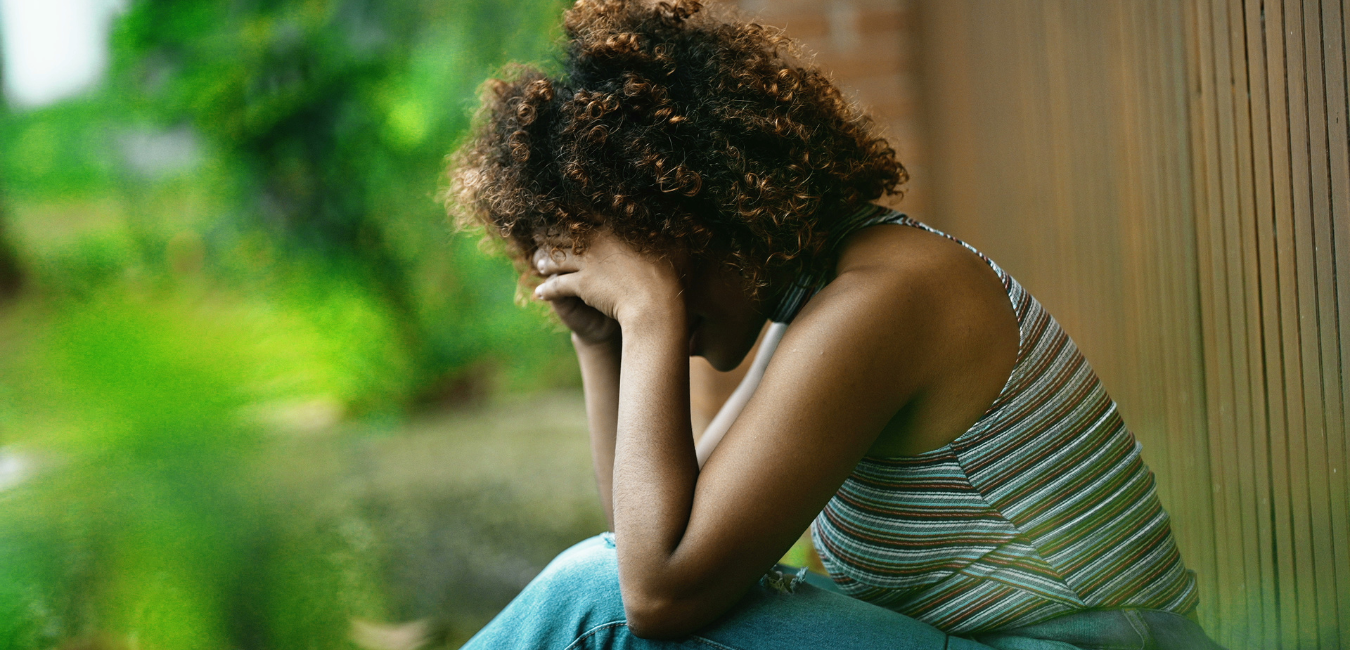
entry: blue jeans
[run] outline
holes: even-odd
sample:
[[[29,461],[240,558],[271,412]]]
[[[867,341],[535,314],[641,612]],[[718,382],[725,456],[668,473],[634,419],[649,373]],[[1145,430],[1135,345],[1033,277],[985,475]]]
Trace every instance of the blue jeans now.
[[[789,592],[756,585],[730,612],[696,634],[679,639],[656,641],[637,638],[628,629],[619,590],[616,553],[610,533],[584,540],[556,557],[505,609],[462,648],[466,650],[530,649],[567,650],[600,649],[627,650],[736,650],[820,648],[835,650],[1109,650],[1121,649],[1192,650],[1217,649],[1195,622],[1174,613],[1149,610],[1091,610],[1061,617],[1031,626],[981,635],[973,639],[952,636],[916,619],[803,582]]]

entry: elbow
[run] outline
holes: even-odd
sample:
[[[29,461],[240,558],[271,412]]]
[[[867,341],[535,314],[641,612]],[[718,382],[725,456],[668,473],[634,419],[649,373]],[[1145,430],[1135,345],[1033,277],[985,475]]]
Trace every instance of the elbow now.
[[[623,600],[628,629],[637,637],[650,640],[669,639],[680,637],[693,633],[705,623],[698,614],[695,601],[678,600],[667,594],[653,593],[635,593],[631,595],[625,593]]]

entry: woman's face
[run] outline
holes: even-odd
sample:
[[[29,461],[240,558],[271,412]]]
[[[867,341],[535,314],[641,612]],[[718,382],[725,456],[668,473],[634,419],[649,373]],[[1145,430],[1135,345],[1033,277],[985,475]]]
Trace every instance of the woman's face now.
[[[691,263],[687,277],[686,307],[690,323],[689,352],[691,356],[702,356],[718,371],[729,371],[738,366],[753,346],[766,320],[760,301],[750,298],[738,273],[723,264],[705,261]]]

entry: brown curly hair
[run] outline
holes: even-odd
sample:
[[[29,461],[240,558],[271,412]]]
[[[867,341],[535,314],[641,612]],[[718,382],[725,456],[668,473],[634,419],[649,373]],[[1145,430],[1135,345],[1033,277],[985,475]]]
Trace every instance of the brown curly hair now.
[[[832,226],[852,209],[896,191],[908,175],[868,117],[848,102],[820,69],[797,62],[796,46],[779,31],[744,21],[722,21],[709,16],[697,0],[662,1],[653,5],[636,0],[581,0],[565,14],[566,51],[559,76],[551,76],[534,67],[514,66],[483,85],[481,106],[467,142],[450,156],[447,208],[460,227],[486,226],[489,236],[499,236],[519,264],[541,247],[563,237],[580,251],[595,228],[606,227],[641,251],[659,253],[681,247],[697,258],[730,264],[756,293],[771,279],[824,270],[835,253],[828,248]]]

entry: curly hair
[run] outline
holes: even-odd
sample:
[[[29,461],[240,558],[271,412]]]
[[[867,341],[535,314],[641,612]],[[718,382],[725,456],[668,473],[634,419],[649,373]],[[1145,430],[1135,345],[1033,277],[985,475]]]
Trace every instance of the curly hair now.
[[[641,251],[660,254],[681,247],[695,257],[731,265],[755,294],[771,279],[824,270],[832,261],[831,228],[854,208],[897,191],[908,175],[869,117],[851,104],[818,68],[799,63],[795,45],[780,32],[757,24],[711,18],[698,1],[581,0],[564,15],[566,46],[561,75],[550,76],[536,67],[511,66],[502,77],[486,81],[469,139],[449,158],[447,208],[460,227],[486,226],[489,237],[500,237],[527,277],[524,262],[540,247],[567,241],[580,252],[595,229],[605,227]]]

